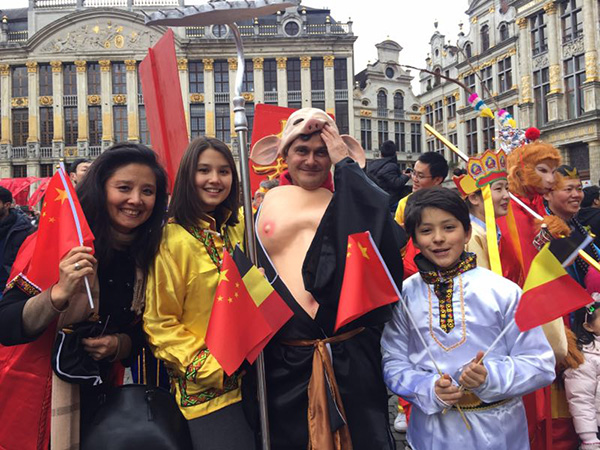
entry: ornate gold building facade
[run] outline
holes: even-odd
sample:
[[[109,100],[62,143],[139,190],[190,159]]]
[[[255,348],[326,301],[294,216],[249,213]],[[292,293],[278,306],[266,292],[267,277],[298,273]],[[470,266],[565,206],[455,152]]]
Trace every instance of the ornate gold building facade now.
[[[180,6],[184,0],[30,0],[29,8],[5,10],[0,29],[0,177],[49,176],[60,157],[70,161],[78,157],[94,158],[113,143],[126,140],[151,144],[146,122],[145,108],[137,70],[148,49],[159,40],[166,28],[145,26],[143,12]],[[352,22],[340,23],[333,20],[328,9],[315,9],[301,5],[278,14],[239,24],[245,45],[246,67],[244,90],[251,127],[255,103],[266,103],[297,108],[313,105],[335,114],[339,126],[345,133],[353,129],[352,103],[348,93],[353,83],[353,43]],[[179,75],[189,136],[208,135],[217,137],[236,148],[231,101],[233,97],[237,61],[235,47],[226,26],[175,28]]]

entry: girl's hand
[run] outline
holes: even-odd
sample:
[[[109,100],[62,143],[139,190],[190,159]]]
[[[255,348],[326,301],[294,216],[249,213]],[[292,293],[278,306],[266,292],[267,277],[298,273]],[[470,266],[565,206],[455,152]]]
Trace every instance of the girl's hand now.
[[[97,361],[106,358],[115,356],[119,348],[119,337],[115,334],[94,338],[83,338],[82,342],[84,346],[84,350],[88,352],[93,359]]]
[[[435,383],[435,392],[438,398],[448,405],[453,405],[457,403],[463,396],[464,392],[459,386],[453,384],[452,380],[448,374],[443,374]]]
[[[59,265],[59,281],[51,289],[51,301],[58,310],[64,309],[71,296],[79,290],[84,277],[94,275],[97,261],[91,254],[93,248],[80,246],[72,248],[69,252],[61,261]]]
[[[459,379],[460,385],[467,389],[475,389],[482,385],[485,381],[487,377],[488,372],[484,365],[480,362],[484,354],[481,350],[475,358],[462,373]]]

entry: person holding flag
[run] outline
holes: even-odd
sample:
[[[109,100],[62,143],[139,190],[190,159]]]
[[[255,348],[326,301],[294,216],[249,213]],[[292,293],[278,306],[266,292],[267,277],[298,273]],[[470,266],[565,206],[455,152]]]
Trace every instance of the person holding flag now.
[[[39,230],[25,242],[13,267],[13,273],[0,307],[0,343],[8,347],[0,348],[0,448],[48,448],[49,442],[53,450],[77,448],[109,388],[122,382],[123,366],[132,363],[143,343],[141,316],[144,307],[143,288],[145,274],[160,242],[161,226],[167,201],[166,176],[153,151],[140,144],[122,143],[107,149],[92,164],[85,179],[77,186],[77,196],[62,167],[53,177],[45,196]],[[90,361],[97,361],[97,371],[102,377],[93,384],[73,384],[77,376],[61,370],[58,362],[54,363],[55,373],[50,369],[52,345],[58,332],[67,335],[84,321],[102,331],[94,337],[82,337],[82,366],[95,367]]]
[[[551,383],[554,378],[554,355],[540,328],[521,333],[513,319],[522,292],[517,285],[497,274],[477,266],[477,255],[463,251],[471,236],[471,225],[468,208],[457,193],[441,187],[434,187],[413,194],[407,205],[405,225],[420,253],[415,259],[420,272],[406,280],[402,293],[404,306],[396,307],[392,320],[385,327],[381,341],[384,377],[388,388],[413,404],[407,437],[412,449],[419,450],[434,450],[452,448],[501,450],[508,449],[530,449],[522,396]],[[471,429],[465,429],[464,419],[469,423]],[[484,354],[491,346],[491,350],[484,359]],[[497,336],[504,336],[498,343]]]
[[[239,199],[239,180],[234,159],[227,145],[218,139],[201,137],[190,143],[180,163],[169,208],[169,220],[165,228],[158,253],[150,269],[146,291],[146,309],[144,315],[144,329],[155,356],[166,364],[179,408],[188,421],[194,448],[205,450],[251,450],[255,448],[253,433],[243,414],[241,389],[242,371],[234,371],[229,377],[205,343],[217,285],[233,279],[233,272],[221,271],[226,252],[233,253],[234,248],[244,240],[244,225]],[[225,301],[234,301],[233,295]]]

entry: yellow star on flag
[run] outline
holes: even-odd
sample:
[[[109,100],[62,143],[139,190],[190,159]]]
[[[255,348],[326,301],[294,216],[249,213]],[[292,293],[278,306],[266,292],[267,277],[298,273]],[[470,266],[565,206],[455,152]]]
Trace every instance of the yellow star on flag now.
[[[365,247],[363,247],[359,242],[358,245],[363,257],[368,260],[370,260],[370,258],[367,252],[369,250]]]
[[[221,296],[218,296],[217,300],[220,302],[223,301],[223,296],[219,295]]]
[[[53,217],[50,217],[49,220],[50,223],[53,223],[57,220]]]
[[[65,203],[63,202],[68,199],[68,196],[66,190],[57,188],[55,188],[58,194],[54,201],[61,201],[61,205]]]
[[[229,281],[229,279],[227,277],[227,272],[230,270],[228,269],[221,271],[220,275],[219,284],[224,281],[230,282]]]
[[[45,211],[42,213],[42,217],[45,217],[47,213]]]
[[[229,303],[233,303],[233,299],[230,297],[229,296],[228,301]]]

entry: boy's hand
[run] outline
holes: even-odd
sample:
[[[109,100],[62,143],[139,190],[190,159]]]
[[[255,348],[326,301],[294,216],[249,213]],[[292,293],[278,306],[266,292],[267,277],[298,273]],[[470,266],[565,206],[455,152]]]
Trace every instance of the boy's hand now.
[[[438,398],[448,405],[454,405],[461,399],[463,395],[463,391],[458,386],[453,384],[451,379],[448,374],[443,374],[435,383],[435,392]]]
[[[484,365],[480,363],[480,362],[484,354],[481,350],[477,355],[475,359],[470,363],[462,373],[459,379],[460,385],[467,389],[475,389],[481,386],[486,380],[488,372]]]

